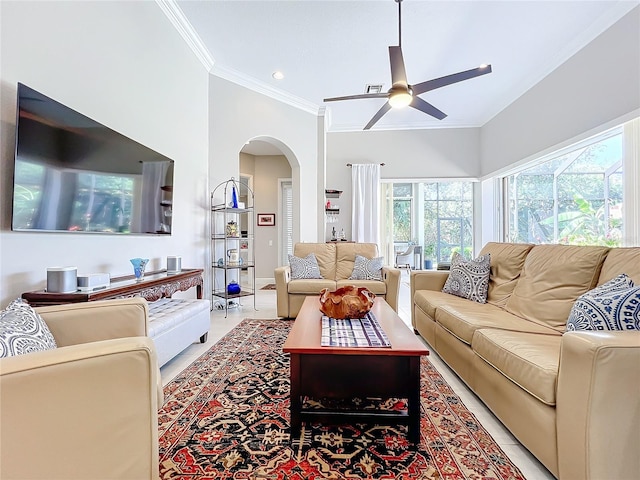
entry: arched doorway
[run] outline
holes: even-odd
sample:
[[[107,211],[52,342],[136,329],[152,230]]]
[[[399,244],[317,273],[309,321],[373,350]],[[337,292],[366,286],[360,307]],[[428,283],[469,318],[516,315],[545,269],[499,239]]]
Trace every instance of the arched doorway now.
[[[287,262],[287,252],[291,250],[294,242],[299,239],[299,210],[295,201],[295,193],[299,188],[299,162],[289,147],[279,140],[269,137],[254,137],[245,143],[239,153],[239,168],[240,178],[247,182],[254,192],[255,214],[275,214],[275,226],[254,226],[256,269],[256,277],[263,279],[273,278],[274,269]]]

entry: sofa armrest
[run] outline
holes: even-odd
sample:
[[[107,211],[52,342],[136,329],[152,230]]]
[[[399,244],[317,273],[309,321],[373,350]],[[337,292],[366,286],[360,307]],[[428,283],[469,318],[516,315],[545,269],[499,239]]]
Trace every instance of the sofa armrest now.
[[[556,400],[559,471],[560,478],[602,479],[607,478],[635,478],[640,470],[640,456],[637,451],[640,432],[640,332],[568,332],[562,338]]]
[[[385,299],[394,311],[398,312],[398,305],[400,285],[401,277],[399,269],[391,266],[383,266],[382,271],[382,276],[383,280],[386,285],[386,294]]]
[[[291,280],[291,271],[290,266],[282,266],[275,269],[274,273],[276,285],[277,307],[277,315],[280,317],[289,318],[288,297],[288,284]]]
[[[63,478],[67,479],[116,478],[158,479],[158,435],[157,422],[158,398],[157,394],[158,374],[157,360],[152,340],[145,337],[134,337],[78,345],[40,352],[0,359],[0,389],[2,396],[0,406],[0,478],[22,479],[31,478]]]
[[[414,271],[416,270],[410,272],[410,281],[411,299],[413,299],[415,291],[420,290],[426,290],[441,291],[444,286],[449,275],[449,271]]]
[[[39,307],[35,309],[42,317],[51,331],[59,347],[112,339],[139,336],[148,336],[148,303],[143,297],[68,304],[44,307]]]

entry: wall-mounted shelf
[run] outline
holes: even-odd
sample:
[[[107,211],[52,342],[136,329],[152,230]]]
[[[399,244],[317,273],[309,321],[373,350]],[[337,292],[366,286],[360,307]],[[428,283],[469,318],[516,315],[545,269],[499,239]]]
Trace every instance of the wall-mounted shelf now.
[[[339,219],[340,209],[337,205],[332,205],[331,201],[327,200],[325,207],[325,220],[327,224],[333,223],[337,223]],[[343,192],[341,190],[329,189],[325,189],[325,199],[336,199],[340,197]]]
[[[343,191],[338,190],[326,189],[325,192],[325,197],[328,198],[339,198]]]

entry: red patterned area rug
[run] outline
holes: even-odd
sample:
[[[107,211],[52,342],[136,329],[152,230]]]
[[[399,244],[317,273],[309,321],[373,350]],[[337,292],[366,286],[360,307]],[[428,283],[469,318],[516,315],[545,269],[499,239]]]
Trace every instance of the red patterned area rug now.
[[[271,480],[369,479],[443,479],[514,480],[525,478],[460,400],[427,359],[423,358],[421,366],[421,439],[418,447],[407,442],[405,426],[366,425],[304,425],[299,438],[289,438],[289,357],[281,350],[292,324],[290,320],[264,320],[246,319],[188,367],[165,387],[165,403],[159,412],[161,479],[186,480],[222,479]]]

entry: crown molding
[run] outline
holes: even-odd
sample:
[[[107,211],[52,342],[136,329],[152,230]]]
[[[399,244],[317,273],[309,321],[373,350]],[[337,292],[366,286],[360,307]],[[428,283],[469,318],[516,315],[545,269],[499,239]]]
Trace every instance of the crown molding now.
[[[216,62],[201,39],[174,0],[155,0],[157,4],[162,10],[173,25],[209,73]]]
[[[284,103],[312,114],[318,115],[320,106],[301,98],[287,93],[271,86],[243,73],[221,65],[216,62],[200,37],[187,19],[175,0],[155,0],[164,13],[186,42],[209,73],[217,76]]]
[[[312,114],[318,115],[320,106],[316,104],[273,87],[250,76],[238,71],[216,63],[213,67],[210,73],[219,77],[237,84],[256,92]]]

